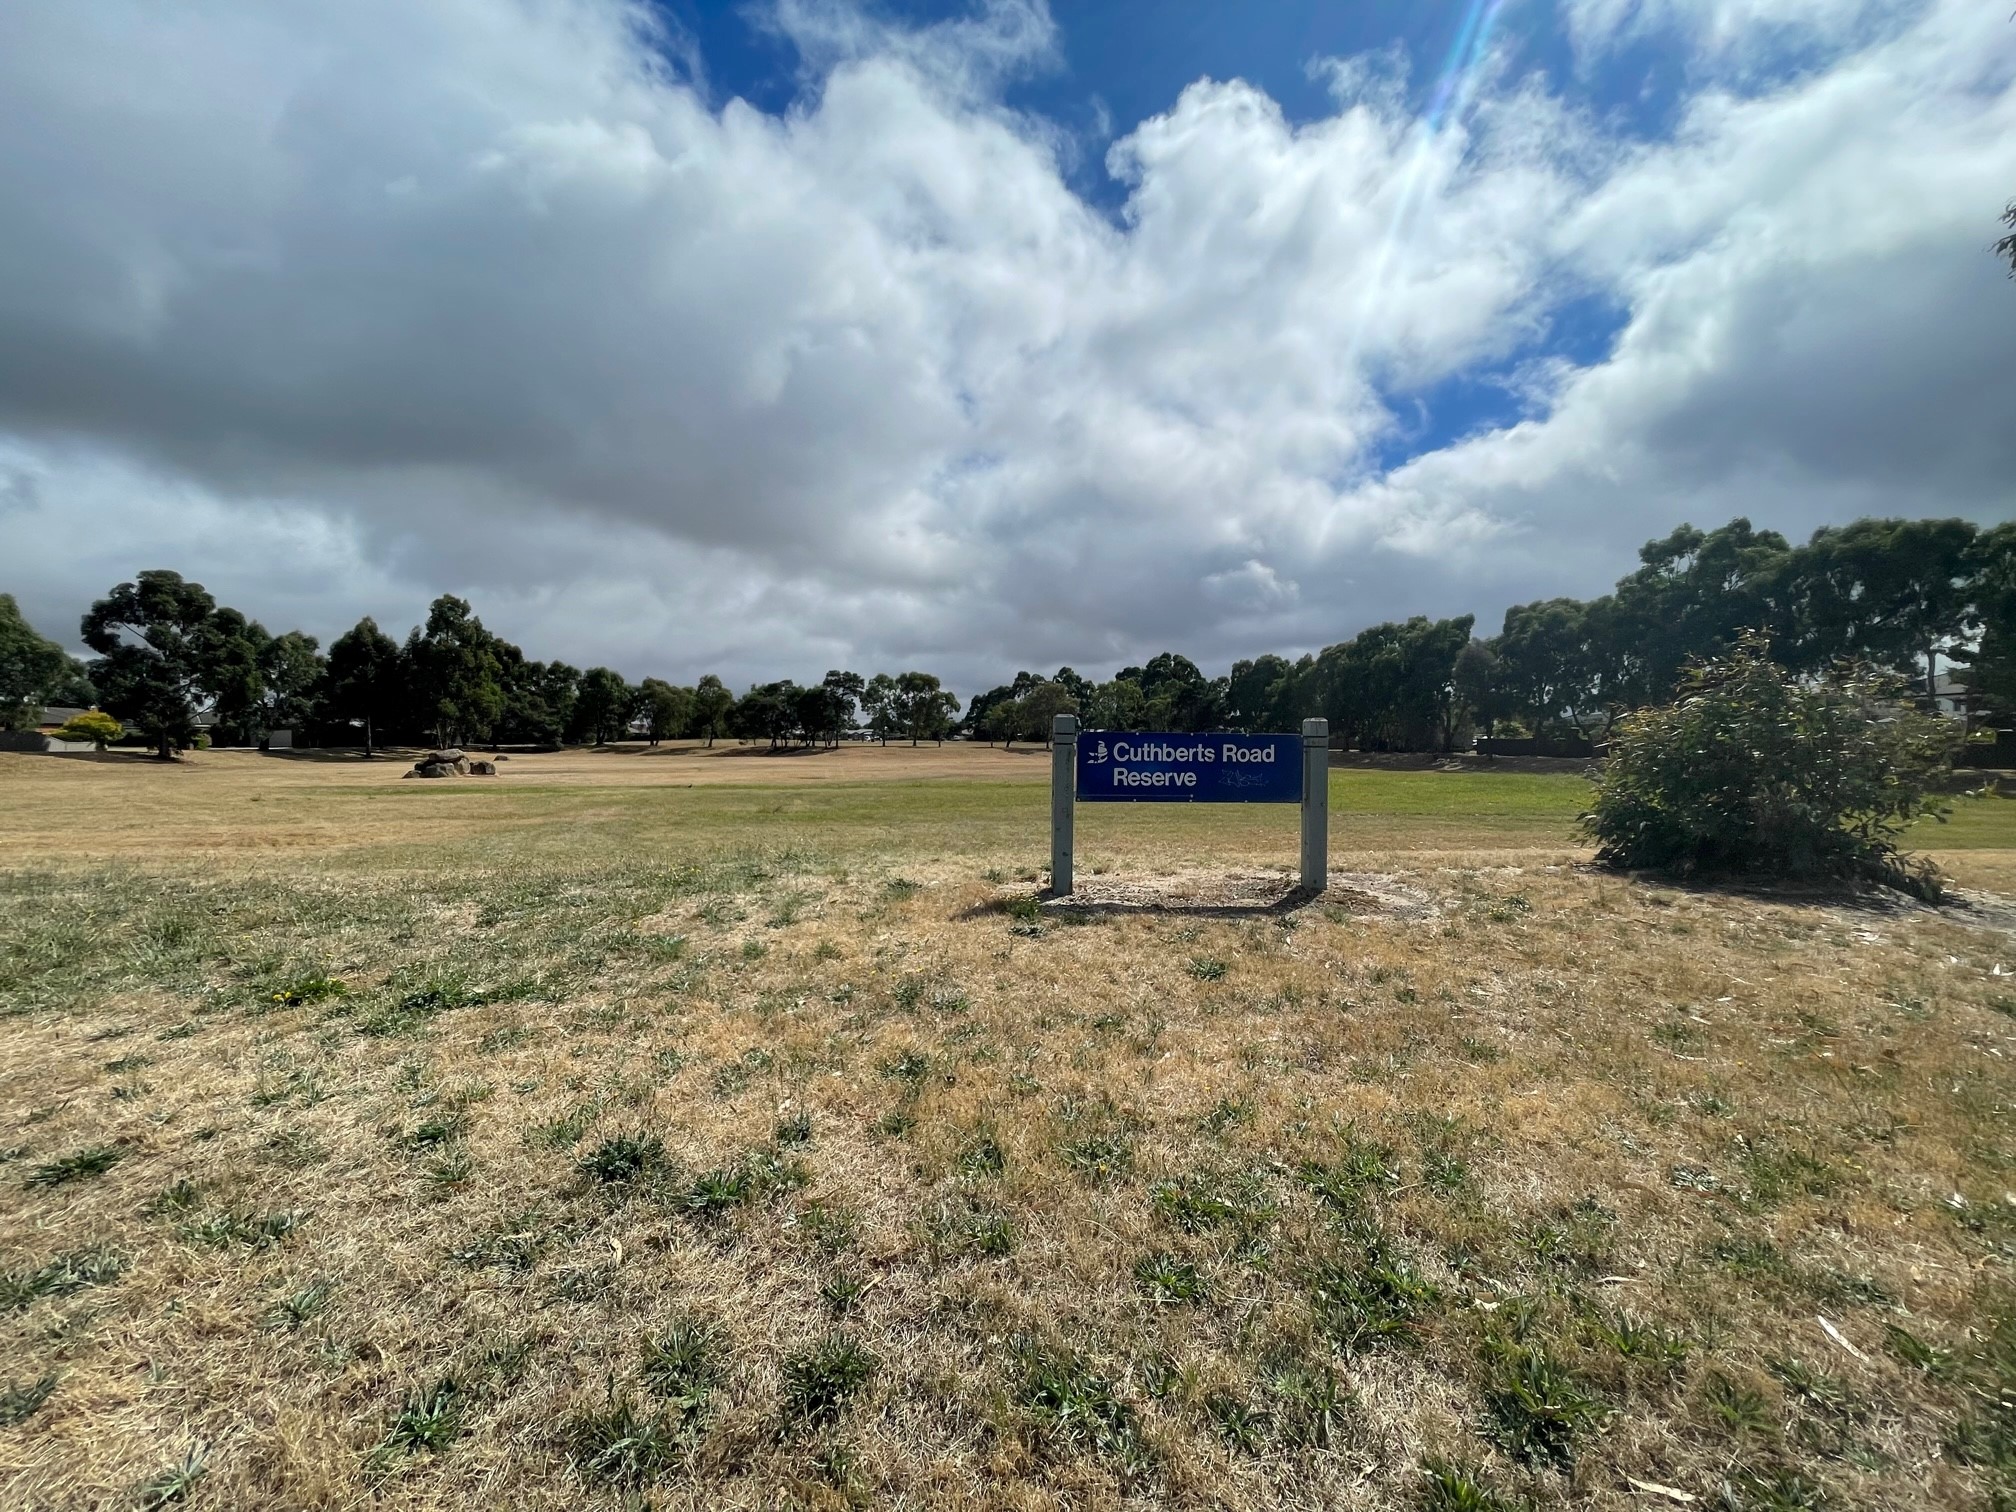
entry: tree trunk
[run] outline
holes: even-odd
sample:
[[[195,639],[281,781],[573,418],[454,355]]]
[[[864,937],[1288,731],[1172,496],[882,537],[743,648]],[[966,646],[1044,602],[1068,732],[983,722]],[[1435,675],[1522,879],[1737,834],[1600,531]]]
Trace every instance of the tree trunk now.
[[[159,735],[157,749],[158,759],[165,761],[174,759],[170,734],[164,731]]]
[[[371,717],[368,713],[365,721],[366,727],[365,759],[371,759],[374,754],[374,735],[373,722]]]

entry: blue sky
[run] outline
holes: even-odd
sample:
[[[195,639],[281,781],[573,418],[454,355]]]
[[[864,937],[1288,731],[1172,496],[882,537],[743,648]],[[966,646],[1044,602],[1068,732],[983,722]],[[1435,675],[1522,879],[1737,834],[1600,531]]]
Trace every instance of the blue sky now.
[[[1322,65],[1327,61],[1395,52],[1403,62],[1408,107],[1421,118],[1486,61],[1523,72],[1536,69],[1571,85],[1578,99],[1635,134],[1656,135],[1671,129],[1685,55],[1669,42],[1635,42],[1598,69],[1578,72],[1559,14],[1550,6],[1511,0],[1365,0],[1361,3],[1315,0],[1080,0],[1054,7],[1057,35],[1054,56],[1031,63],[1003,92],[1004,103],[1056,123],[1072,135],[1081,151],[1066,166],[1066,180],[1077,194],[1110,216],[1120,216],[1128,187],[1106,170],[1105,148],[1150,117],[1167,112],[1185,88],[1199,79],[1244,79],[1268,94],[1297,125],[1333,114],[1336,103]],[[1405,423],[1377,446],[1376,461],[1383,469],[1520,414],[1522,406],[1502,381],[1535,352],[1561,352],[1583,361],[1601,352],[1623,323],[1623,310],[1602,298],[1582,298],[1563,306],[1541,341],[1504,362],[1415,390],[1388,390],[1388,400]],[[774,115],[805,106],[822,81],[806,76],[796,46],[774,26],[768,7],[743,1],[653,0],[678,35],[672,55],[684,66],[696,52],[715,99],[739,97]],[[971,5],[887,0],[872,9],[897,25],[920,26],[972,14]]]
[[[969,692],[1024,666],[1104,671],[1174,647],[1216,670],[1242,655],[1315,649],[1385,617],[1472,612],[1487,633],[1512,603],[1605,591],[1647,539],[1741,514],[1793,536],[1868,513],[2009,518],[2016,446],[2005,408],[2016,294],[1986,247],[2016,183],[2016,24],[1979,0],[1506,0],[1482,4],[771,0],[186,1],[171,10],[110,0],[25,0],[0,21],[0,587],[58,634],[105,588],[147,566],[175,567],[266,622],[331,637],[364,612],[401,629],[450,591],[534,654],[691,681],[928,666]]]
[[[1330,113],[1331,96],[1309,66],[1319,59],[1349,57],[1398,45],[1414,60],[1413,96],[1424,106],[1446,60],[1463,57],[1457,43],[1473,30],[1473,18],[1494,6],[1378,0],[1343,5],[1335,0],[1266,0],[1248,5],[1222,0],[1102,0],[1056,5],[1057,44],[1055,61],[1035,64],[1007,93],[1009,104],[1041,113],[1091,137],[1104,117],[1116,136],[1169,107],[1185,87],[1199,78],[1245,78],[1277,100],[1292,120],[1305,121]],[[697,44],[716,94],[741,96],[769,112],[783,111],[801,98],[804,84],[795,47],[771,25],[762,6],[701,0],[657,0],[656,7]],[[1515,5],[1493,31],[1518,42],[1524,55],[1540,66],[1562,68],[1569,60],[1551,10]],[[915,26],[969,14],[971,6],[943,3],[888,3],[873,9],[900,24]],[[1085,174],[1087,193],[1110,194],[1102,172]]]

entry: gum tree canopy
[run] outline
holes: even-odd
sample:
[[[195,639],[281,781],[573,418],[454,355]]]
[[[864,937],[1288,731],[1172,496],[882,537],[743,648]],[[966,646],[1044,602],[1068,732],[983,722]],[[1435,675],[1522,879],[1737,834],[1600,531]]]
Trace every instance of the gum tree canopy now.
[[[82,620],[82,638],[99,656],[89,669],[104,709],[150,740],[164,761],[194,742],[198,706],[215,701],[226,685],[238,682],[241,668],[254,654],[245,641],[243,617],[219,608],[202,585],[187,581],[170,570],[145,571],[95,603]]]
[[[501,642],[485,628],[466,600],[443,594],[431,604],[426,625],[410,635],[405,652],[420,716],[441,745],[486,738],[505,710],[505,692],[502,682]]]
[[[94,696],[80,666],[57,644],[39,635],[26,621],[11,594],[0,594],[0,730],[31,727],[40,718],[42,707],[51,704],[89,704]]]
[[[380,630],[368,615],[332,643],[326,665],[323,695],[324,706],[336,718],[363,722],[366,757],[374,754],[377,730],[395,719],[404,689],[404,671],[398,644]]]

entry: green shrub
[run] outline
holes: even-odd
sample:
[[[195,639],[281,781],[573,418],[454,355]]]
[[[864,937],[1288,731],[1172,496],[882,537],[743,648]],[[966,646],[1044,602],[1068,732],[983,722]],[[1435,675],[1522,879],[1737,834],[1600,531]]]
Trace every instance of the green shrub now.
[[[1895,837],[1924,815],[1944,816],[1942,803],[1930,790],[1948,763],[1956,735],[1946,720],[1908,708],[1897,680],[1858,668],[1801,680],[1770,660],[1763,636],[1745,635],[1728,654],[1690,667],[1674,705],[1628,715],[1613,736],[1593,807],[1581,820],[1581,832],[1599,843],[1598,860],[1617,868],[1666,870],[1683,874],[1872,880],[1933,899],[1941,892],[1936,868],[1900,853]]]
[[[122,739],[126,731],[119,720],[108,714],[93,710],[74,716],[54,732],[55,738],[67,742],[92,742],[102,751],[108,743]]]

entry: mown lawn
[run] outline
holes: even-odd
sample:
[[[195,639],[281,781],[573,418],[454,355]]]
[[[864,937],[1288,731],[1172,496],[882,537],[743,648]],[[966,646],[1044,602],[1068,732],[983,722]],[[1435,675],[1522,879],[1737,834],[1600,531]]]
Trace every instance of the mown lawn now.
[[[2016,1342],[2009,1057],[2016,1051],[2016,944],[1992,896],[1963,911],[1673,888],[1589,872],[1563,831],[1581,787],[1555,775],[1338,772],[1333,895],[1300,911],[1239,915],[1041,908],[1043,786],[1017,781],[604,782],[587,763],[449,786],[222,760],[170,773],[8,767],[0,824],[0,1480],[11,1506],[112,1507],[176,1495],[212,1507],[706,1506],[1987,1507],[2016,1494]],[[1289,812],[1127,808],[1084,812],[1084,875],[1136,880],[1293,863]],[[2007,809],[1983,803],[1939,835],[1959,866],[2006,871]]]
[[[833,758],[771,758],[751,753],[595,754],[519,757],[501,780],[442,783],[398,781],[403,762],[269,760],[240,754],[202,755],[177,768],[141,761],[75,762],[0,755],[6,834],[18,855],[146,859],[152,865],[194,856],[209,865],[298,850],[326,864],[380,865],[392,858],[495,859],[502,847],[560,860],[636,845],[731,848],[777,837],[887,855],[993,856],[1011,850],[1040,863],[1047,860],[1048,758],[1043,752],[960,747],[912,750],[845,749]],[[1403,771],[1339,768],[1330,777],[1334,852],[1578,848],[1572,829],[1590,794],[1587,779],[1570,773]],[[1292,806],[1083,805],[1078,830],[1087,853],[1124,863],[1133,849],[1259,863],[1294,857],[1296,824]],[[1962,798],[1947,824],[1923,823],[1913,839],[1936,850],[2016,849],[2016,802]]]

